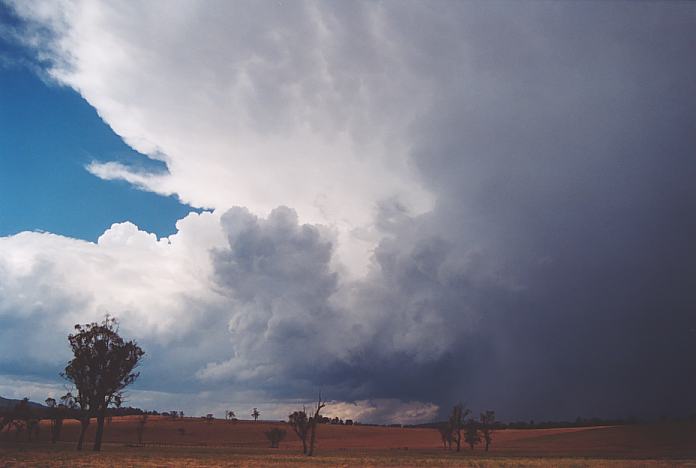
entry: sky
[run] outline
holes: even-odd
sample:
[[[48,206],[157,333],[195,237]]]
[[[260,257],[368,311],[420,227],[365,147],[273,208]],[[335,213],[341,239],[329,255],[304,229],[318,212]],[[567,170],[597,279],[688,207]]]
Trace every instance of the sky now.
[[[326,414],[372,422],[420,423],[441,418],[460,400],[476,411],[493,409],[502,421],[672,416],[696,412],[696,109],[696,5],[689,2],[418,2],[404,1],[308,2],[133,2],[6,0],[0,2],[0,395],[38,400],[66,391],[59,374],[70,357],[66,337],[74,324],[97,321],[108,313],[120,318],[122,335],[138,340],[147,354],[127,402],[136,406],[201,414],[232,409],[242,416],[257,406],[264,417],[280,419],[321,392],[330,402]]]

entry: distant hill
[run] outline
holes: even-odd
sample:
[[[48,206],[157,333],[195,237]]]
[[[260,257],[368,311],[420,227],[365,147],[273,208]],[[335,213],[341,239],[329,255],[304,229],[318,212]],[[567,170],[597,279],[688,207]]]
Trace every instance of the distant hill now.
[[[14,408],[21,400],[19,399],[10,399],[4,398],[0,396],[0,409]],[[39,403],[34,402],[30,401],[29,404],[30,407],[40,409],[44,409],[48,407]]]

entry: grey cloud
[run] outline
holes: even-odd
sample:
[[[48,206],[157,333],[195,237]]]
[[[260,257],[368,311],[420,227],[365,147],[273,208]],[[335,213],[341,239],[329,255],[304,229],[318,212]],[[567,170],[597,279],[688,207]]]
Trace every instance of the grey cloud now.
[[[367,398],[435,399],[443,400],[452,396],[448,383],[458,383],[459,373],[448,371],[469,360],[470,339],[481,314],[474,296],[482,290],[510,291],[494,273],[488,274],[475,253],[456,258],[451,257],[454,247],[439,237],[422,238],[415,234],[412,243],[397,237],[383,241],[375,253],[374,269],[366,279],[340,284],[330,267],[333,238],[319,227],[298,224],[296,214],[288,208],[277,208],[264,220],[236,207],[220,218],[229,238],[229,249],[216,250],[213,255],[218,284],[232,300],[232,317],[229,324],[233,354],[229,360],[211,364],[199,373],[203,379],[230,381],[247,388],[257,388],[282,397],[302,397],[323,388],[332,399],[356,401]],[[415,226],[415,220],[402,221]]]
[[[409,68],[432,79],[433,104],[412,125],[413,161],[438,200],[434,211],[412,219],[395,203],[384,202],[375,224],[386,237],[375,250],[371,275],[364,281],[344,285],[334,294],[356,321],[339,327],[353,339],[347,352],[329,368],[312,376],[312,385],[333,384],[344,398],[391,397],[432,400],[443,405],[460,398],[482,407],[496,407],[505,417],[568,418],[593,414],[611,416],[674,414],[696,408],[696,315],[693,311],[696,271],[695,175],[693,118],[696,107],[696,68],[689,49],[694,39],[694,6],[683,4],[576,4],[458,5],[429,4],[391,11],[386,31],[405,41]]]
[[[482,313],[476,329],[477,338],[493,348],[485,359],[462,368],[461,394],[475,401],[502,408],[505,414],[533,417],[571,417],[575,414],[642,415],[674,414],[696,409],[696,316],[693,309],[696,273],[695,218],[696,199],[693,118],[696,107],[696,65],[689,57],[694,35],[694,7],[683,5],[578,3],[539,9],[517,4],[519,16],[508,11],[483,15],[496,26],[496,34],[474,32],[466,37],[477,66],[466,70],[467,81],[441,81],[441,101],[413,127],[416,142],[414,156],[424,179],[438,195],[439,205],[423,222],[450,241],[461,244],[473,243],[519,289],[509,298],[477,289]],[[455,60],[446,49],[432,61]],[[466,284],[452,285],[465,291]]]

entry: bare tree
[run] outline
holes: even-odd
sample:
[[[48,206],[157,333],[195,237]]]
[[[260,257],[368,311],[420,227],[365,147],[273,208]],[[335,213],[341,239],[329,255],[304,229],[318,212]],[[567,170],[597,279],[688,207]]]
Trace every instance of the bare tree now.
[[[303,454],[307,454],[307,439],[309,432],[310,428],[309,419],[307,416],[304,406],[302,411],[296,411],[289,415],[288,421],[293,430],[301,441],[303,446]]]
[[[314,415],[310,418],[309,423],[311,432],[309,450],[307,454],[308,456],[312,456],[314,454],[314,450],[316,438],[317,425],[319,421],[320,416],[320,412],[325,406],[326,402],[322,400],[321,394],[320,392],[316,405]]]
[[[260,413],[257,408],[253,408],[251,415],[256,423],[260,415]]]
[[[280,442],[284,439],[286,435],[286,431],[282,429],[275,427],[270,430],[265,432],[265,434],[271,444],[271,448],[278,448]]]
[[[469,419],[466,425],[464,440],[469,445],[471,450],[473,450],[475,445],[480,443],[481,439],[477,423],[474,419]]]
[[[139,373],[133,371],[145,353],[134,341],[125,342],[118,332],[118,322],[107,315],[101,324],[93,323],[75,326],[76,333],[69,335],[68,339],[75,357],[66,366],[63,377],[75,384],[78,392],[76,399],[82,412],[81,421],[82,427],[77,449],[81,450],[85,433],[91,417],[96,417],[98,424],[94,442],[93,450],[97,451],[101,450],[105,418],[109,405],[120,406],[122,399],[122,391],[137,379]]]
[[[489,451],[490,444],[492,443],[492,435],[494,430],[493,427],[495,423],[495,412],[490,410],[480,414],[481,431],[483,435],[485,442],[485,451]]]
[[[467,415],[470,414],[470,410],[466,408],[463,403],[457,403],[453,408],[451,415],[449,419],[449,423],[452,430],[452,434],[453,440],[456,444],[456,451],[459,452],[461,447],[461,430],[464,426],[464,422]]]

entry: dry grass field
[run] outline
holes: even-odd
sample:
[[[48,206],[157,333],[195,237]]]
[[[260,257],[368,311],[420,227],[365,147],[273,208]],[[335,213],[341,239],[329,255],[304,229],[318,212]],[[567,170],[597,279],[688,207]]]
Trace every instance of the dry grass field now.
[[[60,444],[51,445],[48,441],[48,425],[43,423],[39,440],[29,443],[23,435],[18,441],[12,433],[0,433],[0,467],[29,466],[185,466],[189,467],[210,466],[455,466],[499,467],[526,466],[608,466],[696,466],[696,425],[683,423],[581,428],[551,429],[502,430],[495,433],[492,450],[487,454],[478,447],[473,452],[465,448],[461,453],[443,450],[438,433],[432,429],[323,425],[319,427],[317,456],[310,458],[301,455],[299,442],[288,426],[282,423],[215,420],[211,423],[195,418],[173,420],[163,417],[151,417],[146,426],[142,445],[138,445],[135,427],[138,417],[119,417],[106,426],[104,452],[92,453],[89,449],[81,453],[73,451],[79,427],[77,421],[66,421]],[[281,427],[289,431],[279,449],[271,449],[264,435],[271,427]],[[88,445],[96,428],[92,423],[87,439]]]

